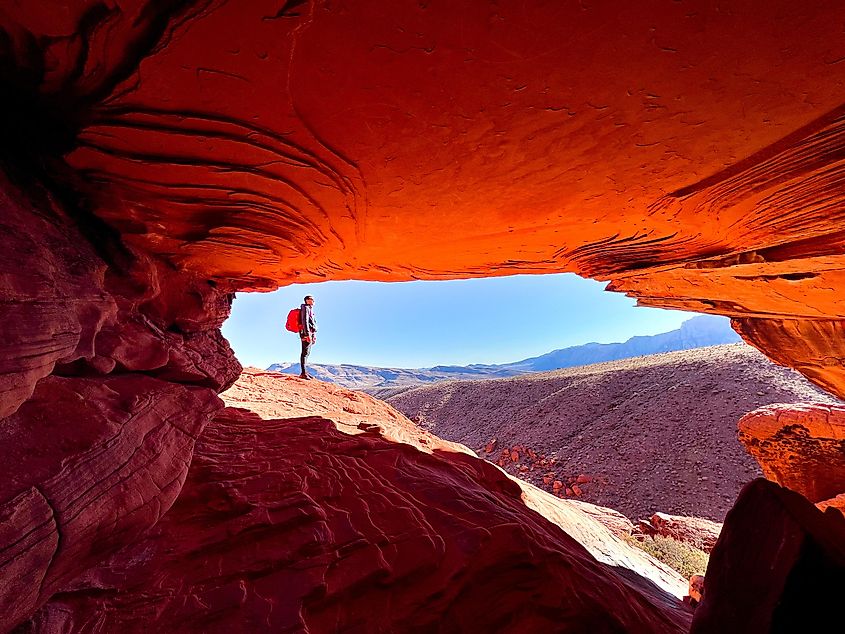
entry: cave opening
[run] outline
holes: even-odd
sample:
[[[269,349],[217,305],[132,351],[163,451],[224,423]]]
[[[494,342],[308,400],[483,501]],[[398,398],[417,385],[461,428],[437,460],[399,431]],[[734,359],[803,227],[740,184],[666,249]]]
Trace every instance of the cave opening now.
[[[310,362],[328,366],[350,365],[379,368],[426,369],[438,366],[508,365],[558,350],[590,343],[605,344],[620,343],[636,336],[650,336],[676,329],[696,313],[637,306],[635,300],[619,293],[605,292],[606,284],[570,273],[429,281],[393,282],[337,281],[287,286],[270,293],[238,293],[223,331],[243,365],[263,368],[280,367],[299,358],[298,338],[283,329],[288,310],[299,306],[305,295],[314,295],[319,328],[319,345],[315,345]],[[711,317],[718,321],[727,329],[727,318]],[[541,369],[555,369],[549,364]]]
[[[274,288],[291,280],[440,278],[567,270],[602,279],[646,305],[727,315],[745,341],[834,394],[845,396],[843,140],[842,3],[770,2],[734,10],[686,3],[449,3],[162,2],[62,2],[58,12],[19,2],[0,11],[0,80],[9,96],[0,109],[0,312],[5,344],[0,360],[0,418],[5,454],[0,486],[0,631],[135,631],[148,626],[175,631],[403,630],[532,631],[545,630],[683,632],[691,618],[677,600],[687,583],[623,547],[612,506],[635,518],[657,509],[719,519],[735,501],[693,632],[769,631],[768,621],[809,624],[799,611],[827,615],[831,596],[801,584],[808,575],[830,580],[842,572],[845,409],[747,348],[718,358],[703,352],[590,366],[501,377],[493,394],[478,381],[440,382],[383,396],[416,423],[358,392],[282,376],[288,390],[263,389],[267,373],[243,373],[220,329],[236,291]],[[427,301],[427,322],[447,327],[432,339],[402,331],[397,345],[370,324],[367,310],[343,342],[328,315],[354,323],[350,300],[332,307],[324,286],[314,291],[323,330],[313,361],[355,361],[346,341],[396,350],[456,351],[457,358],[386,358],[378,363],[400,366],[507,361],[568,344],[559,342],[511,357],[503,343],[518,343],[522,312],[496,326],[507,341],[468,347],[482,320],[447,346],[450,302]],[[269,354],[281,350],[282,318],[304,292],[298,286],[259,341]],[[739,459],[756,458],[766,478],[736,498]],[[251,411],[230,390],[253,386]],[[465,443],[486,462],[426,430]],[[506,478],[491,462],[537,486]],[[587,499],[609,508],[583,510]]]
[[[572,274],[546,274],[439,281],[387,282],[337,281],[287,286],[270,293],[238,293],[223,331],[244,366],[295,376],[300,373],[298,336],[284,329],[285,316],[308,295],[314,296],[319,332],[307,368],[315,378],[347,389],[364,391],[391,404],[418,426],[446,440],[462,443],[510,473],[555,495],[610,507],[636,522],[660,513],[701,518],[702,522],[721,523],[744,485],[761,474],[760,467],[736,437],[736,421],[758,407],[809,400],[836,402],[794,371],[777,366],[742,341],[725,317],[638,306],[626,295],[606,291],[606,284]]]
[[[736,419],[758,406],[821,394],[794,371],[776,367],[740,339],[725,317],[637,306],[636,301],[620,293],[606,292],[604,283],[567,273],[439,281],[387,282],[340,281],[288,286],[269,293],[238,293],[223,331],[244,366],[296,376],[300,373],[298,336],[284,329],[285,316],[308,295],[314,296],[319,335],[308,360],[308,372],[320,380],[384,399],[422,428],[447,440],[464,444],[510,473],[561,497],[577,498],[616,509],[635,521],[658,512],[690,516],[721,523],[742,486],[761,472],[736,438]]]

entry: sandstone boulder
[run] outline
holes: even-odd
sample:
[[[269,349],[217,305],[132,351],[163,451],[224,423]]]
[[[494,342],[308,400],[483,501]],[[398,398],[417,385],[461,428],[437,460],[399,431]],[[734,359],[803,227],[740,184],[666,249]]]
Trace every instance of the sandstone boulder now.
[[[739,437],[749,453],[757,460],[767,478],[800,493],[813,502],[822,502],[845,492],[845,406],[822,404],[799,404],[795,405],[772,405],[755,410],[742,418],[739,423]]]
[[[845,493],[837,495],[833,498],[816,503],[817,508],[823,511],[825,511],[829,508],[837,509],[844,513],[845,513]]]
[[[652,515],[649,520],[640,520],[637,525],[637,529],[641,532],[648,535],[659,535],[689,544],[705,552],[710,552],[713,548],[722,529],[722,524],[701,518],[671,515],[659,512]]]

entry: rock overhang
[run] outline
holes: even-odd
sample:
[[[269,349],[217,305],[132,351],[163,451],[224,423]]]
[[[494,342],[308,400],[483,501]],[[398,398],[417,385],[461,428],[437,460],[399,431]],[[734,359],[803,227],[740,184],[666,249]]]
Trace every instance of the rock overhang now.
[[[396,280],[568,271],[607,278],[640,273],[619,287],[659,303],[637,279],[664,264],[696,285],[688,263],[730,257],[810,240],[829,245],[841,212],[839,144],[845,48],[839,30],[845,11],[838,3],[747,2],[727,10],[711,3],[500,3],[293,3],[265,2],[133,2],[106,10],[94,2],[70,2],[56,14],[18,8],[4,16],[14,61],[20,63],[31,37],[42,43],[43,70],[35,93],[69,101],[76,141],[64,155],[99,214],[134,244],[235,287],[256,288],[301,281],[345,278]]]
[[[845,75],[844,6],[837,2],[746,1],[725,6],[707,2],[575,3],[378,2],[181,0],[67,1],[50,8],[26,2],[0,9],[3,37],[0,78],[9,96],[0,107],[3,166],[15,183],[3,181],[0,319],[16,335],[0,363],[4,435],[13,446],[54,410],[49,388],[58,385],[71,398],[120,384],[125,390],[111,411],[105,399],[80,400],[66,424],[71,429],[100,411],[106,426],[125,418],[140,429],[160,429],[174,438],[163,461],[186,466],[193,453],[192,442],[219,406],[213,394],[233,382],[240,368],[219,332],[234,290],[266,290],[282,284],[333,279],[409,280],[570,271],[606,280],[646,304],[730,315],[743,338],[835,393],[845,395],[842,289],[845,115],[841,98]],[[184,469],[172,474],[152,462],[132,472],[146,496],[138,514],[126,515],[124,491],[103,480],[100,515],[77,499],[66,469],[96,454],[106,473],[122,460],[101,435],[68,459],[51,452],[38,465],[46,475],[26,493],[4,489],[1,511],[38,525],[45,539],[0,572],[3,579],[44,579],[14,619],[25,616],[70,580],[156,522],[181,488]],[[168,428],[169,406],[186,388],[201,402],[179,428]],[[131,524],[132,531],[106,545],[96,535],[112,524],[112,513]],[[126,434],[126,454],[146,456],[148,436]]]

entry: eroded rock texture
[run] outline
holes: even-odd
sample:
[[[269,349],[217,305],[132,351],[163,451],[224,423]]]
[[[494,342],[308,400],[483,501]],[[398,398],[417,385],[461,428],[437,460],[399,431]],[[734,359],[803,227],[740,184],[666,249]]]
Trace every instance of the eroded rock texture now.
[[[8,478],[0,482],[1,531],[22,538],[0,544],[0,618],[5,629],[160,519],[177,494],[196,439],[240,369],[219,331],[234,291],[325,279],[403,280],[569,271],[602,278],[645,303],[730,315],[744,338],[838,395],[845,395],[842,359],[843,158],[845,63],[845,5],[838,1],[746,0],[726,7],[712,2],[565,3],[555,2],[433,2],[229,0],[66,0],[54,3],[8,2],[0,9],[0,226],[0,316],[4,345],[0,360],[0,435],[10,451]],[[617,623],[632,623],[652,607],[624,597]],[[318,591],[314,619],[332,614]],[[379,558],[360,564],[378,576]],[[500,577],[502,592],[516,584]]]
[[[38,380],[51,374],[57,362],[68,362],[84,356],[92,356],[96,332],[104,321],[116,318],[117,302],[104,291],[105,263],[95,254],[93,246],[76,230],[67,235],[68,222],[54,222],[33,212],[33,207],[4,177],[0,184],[0,241],[0,273],[3,284],[0,290],[0,322],[3,328],[3,353],[0,359],[0,418],[11,415],[31,396]]]
[[[13,416],[5,420],[1,431],[6,451],[0,470],[0,522],[0,615],[0,625],[10,626],[28,615],[55,592],[110,553],[137,540],[144,530],[154,525],[174,502],[184,482],[194,443],[207,418],[217,407],[217,399],[209,389],[184,387],[145,377],[120,376],[106,379],[74,379],[51,377],[40,382],[33,397]]]
[[[218,328],[228,313],[229,296],[192,273],[180,273],[167,263],[122,247],[112,234],[97,225],[87,226],[71,218],[46,187],[27,195],[7,182],[1,195],[0,273],[4,284],[0,303],[4,340],[1,381],[5,417],[0,422],[4,458],[0,467],[0,631],[26,618],[59,589],[115,551],[131,543],[159,520],[178,496],[192,456],[194,443],[206,422],[222,405],[215,393],[233,382],[241,369]]]
[[[304,382],[288,375],[246,368],[235,384],[221,396],[230,408],[247,409],[265,419],[295,418],[316,415],[330,420],[337,429],[347,434],[378,433],[381,438],[410,445],[427,454],[437,450],[442,457],[447,453],[459,453],[474,457],[475,453],[462,444],[447,441],[421,428],[391,406],[366,394],[321,382]],[[559,499],[523,480],[511,479],[522,490],[521,497],[526,505],[557,525],[584,547],[600,562],[633,571],[674,596],[682,597],[685,585],[678,573],[657,562],[639,550],[628,547],[619,537],[630,534],[631,522],[615,510],[571,499]]]
[[[37,614],[32,623],[35,632],[141,632],[152,619],[180,632],[283,631],[473,631],[480,629],[510,632],[545,630],[656,632],[685,632],[690,620],[677,597],[624,568],[598,563],[578,542],[524,504],[520,486],[493,465],[431,438],[429,451],[387,440],[373,431],[351,435],[341,432],[333,421],[319,417],[266,420],[247,410],[227,409],[206,427],[197,444],[189,476],[177,503],[143,539],[85,575]],[[616,558],[644,556],[616,539]],[[612,552],[608,535],[592,544]],[[566,504],[539,493],[562,507]]]
[[[739,437],[748,451],[758,462],[767,478],[800,493],[813,502],[823,502],[845,492],[845,407],[823,404],[805,404],[801,405],[778,405],[763,407],[748,414],[739,422]]]

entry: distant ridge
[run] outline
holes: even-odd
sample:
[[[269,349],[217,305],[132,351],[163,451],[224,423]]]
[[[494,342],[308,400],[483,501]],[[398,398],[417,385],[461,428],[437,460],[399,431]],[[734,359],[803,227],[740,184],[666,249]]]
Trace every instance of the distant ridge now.
[[[651,336],[635,336],[622,343],[601,344],[592,343],[556,350],[540,356],[501,366],[515,370],[531,372],[546,371],[654,354],[739,342],[742,338],[731,328],[728,318],[706,315],[702,315],[687,320],[676,330]]]
[[[318,364],[309,365],[311,373],[317,378],[353,389],[376,389],[413,386],[447,380],[464,380],[498,378],[559,369],[660,353],[738,342],[742,339],[733,331],[727,318],[707,315],[702,315],[687,320],[676,330],[651,336],[635,336],[622,343],[601,344],[591,343],[555,350],[540,356],[505,364],[473,364],[466,366],[437,366],[419,369],[387,368],[345,364],[338,365]],[[277,363],[266,368],[271,371],[293,374],[299,374],[299,363]]]

